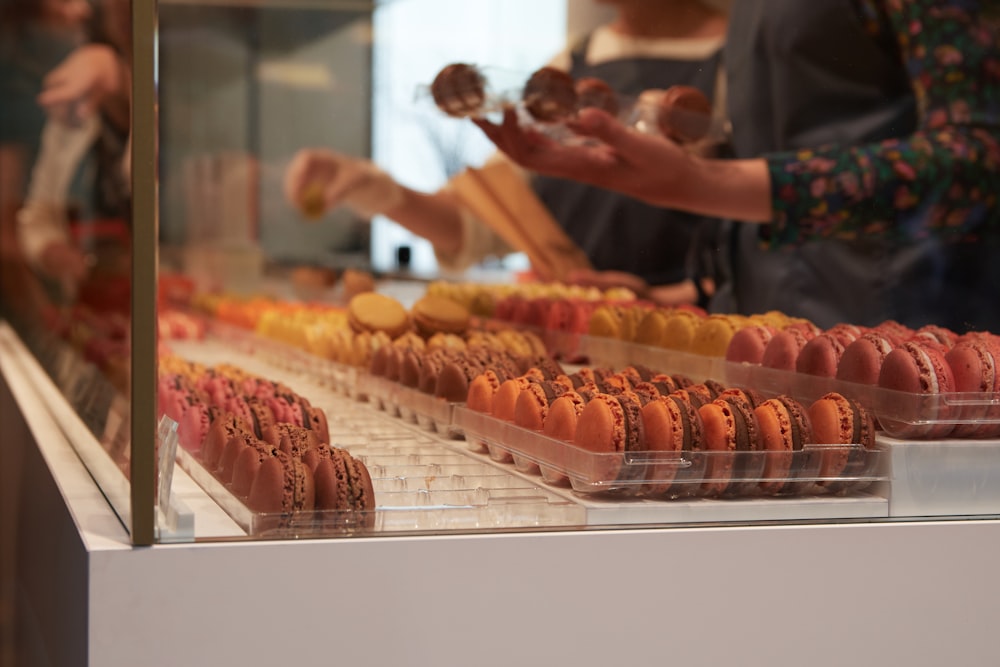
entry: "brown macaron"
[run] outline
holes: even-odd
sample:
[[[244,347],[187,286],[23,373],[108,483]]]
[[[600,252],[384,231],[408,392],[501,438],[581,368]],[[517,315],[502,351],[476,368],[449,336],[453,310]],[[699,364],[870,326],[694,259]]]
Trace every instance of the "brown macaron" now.
[[[202,463],[207,470],[214,472],[217,468],[226,445],[233,436],[239,433],[252,433],[252,429],[244,419],[232,413],[224,413],[212,421],[201,450]]]
[[[438,108],[450,116],[459,118],[480,115],[486,99],[485,78],[475,66],[464,63],[454,63],[443,68],[435,77],[430,88],[433,99]]]
[[[451,299],[444,297],[432,295],[425,295],[413,304],[410,311],[411,316],[418,333],[428,338],[437,333],[445,333],[459,335],[464,334],[468,329],[470,321],[470,312],[466,307]]]
[[[577,93],[573,77],[566,72],[553,67],[546,66],[533,73],[525,85],[522,95],[526,110],[537,120],[543,122],[558,122],[569,118],[576,112],[577,102]]]
[[[601,79],[594,77],[582,77],[576,81],[575,86],[577,98],[577,105],[578,109],[589,108],[599,108],[613,116],[617,115],[620,109],[618,95],[611,86]]]
[[[313,510],[315,503],[315,491],[313,475],[309,468],[300,460],[278,450],[273,450],[273,456],[268,457],[261,463],[252,483],[246,505],[252,510],[261,513],[284,513]]]
[[[698,88],[682,85],[674,85],[667,89],[658,101],[657,116],[657,125],[664,136],[678,143],[683,144],[699,141],[707,135],[711,125],[712,106],[707,96]]]

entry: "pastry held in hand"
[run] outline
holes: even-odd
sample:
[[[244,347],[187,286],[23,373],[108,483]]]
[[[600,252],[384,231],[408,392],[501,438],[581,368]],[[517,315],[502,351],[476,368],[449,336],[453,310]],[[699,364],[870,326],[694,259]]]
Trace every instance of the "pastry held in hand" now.
[[[543,67],[531,75],[524,88],[522,98],[528,112],[537,120],[543,122],[557,122],[566,120],[575,114],[578,101],[577,91],[573,77],[567,73],[554,67]]]
[[[577,98],[577,108],[599,108],[616,117],[621,109],[617,93],[604,81],[595,77],[583,77],[575,82],[575,90]]]
[[[431,85],[431,93],[436,105],[447,115],[460,118],[481,115],[486,101],[485,78],[475,66],[463,63],[455,63],[447,66],[438,73]]]

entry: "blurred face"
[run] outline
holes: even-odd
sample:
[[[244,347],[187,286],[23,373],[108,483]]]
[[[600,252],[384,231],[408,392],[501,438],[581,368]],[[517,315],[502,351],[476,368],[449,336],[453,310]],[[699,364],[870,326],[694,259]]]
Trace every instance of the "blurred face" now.
[[[83,28],[92,15],[92,8],[89,0],[41,0],[40,7],[42,20],[55,28],[61,28],[72,30]]]

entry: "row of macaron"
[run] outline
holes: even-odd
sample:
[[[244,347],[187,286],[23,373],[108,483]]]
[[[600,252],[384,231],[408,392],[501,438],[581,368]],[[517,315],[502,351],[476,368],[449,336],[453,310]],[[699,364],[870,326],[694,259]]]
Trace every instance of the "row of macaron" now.
[[[726,355],[728,361],[758,364],[763,367],[834,379],[848,383],[874,386],[910,395],[975,394],[960,411],[942,403],[923,406],[923,413],[910,424],[893,423],[893,433],[901,437],[944,438],[1000,438],[1000,408],[993,405],[1000,396],[1000,337],[986,332],[972,332],[960,335],[939,326],[926,326],[914,331],[892,322],[871,329],[842,324],[820,332],[803,329],[774,330],[763,326],[746,327],[735,333]]]
[[[752,390],[724,386],[714,381],[695,383],[683,375],[669,375],[634,366],[619,372],[598,368],[584,368],[569,375],[555,375],[542,369],[506,379],[490,369],[472,380],[466,407],[597,454],[623,454],[609,459],[608,481],[626,483],[636,492],[655,495],[698,495],[785,494],[812,491],[844,491],[852,486],[837,481],[851,462],[866,464],[864,452],[874,448],[875,426],[871,413],[857,402],[834,392],[806,405],[788,396],[765,397]],[[697,480],[691,480],[690,456],[710,452]],[[641,452],[667,453],[667,458],[649,459],[638,465],[625,465],[629,458]],[[799,483],[793,477],[804,472],[813,475],[813,481]],[[560,481],[559,471],[542,470],[549,481]],[[808,444],[823,444],[822,448],[802,453]],[[690,476],[681,483],[676,482],[679,472]],[[715,453],[741,453],[742,459]]]
[[[263,513],[282,513],[318,510],[374,510],[374,494],[370,476],[363,462],[353,457],[345,450],[331,446],[325,413],[284,385],[251,375],[235,367],[224,365],[206,367],[174,357],[162,359],[159,387],[160,412],[177,421],[180,444],[252,510]]]
[[[436,345],[434,336],[426,342],[418,336],[403,336],[375,350],[367,368],[369,373],[450,402],[465,402],[472,379],[490,367],[497,373],[513,376],[522,374],[533,368],[544,368],[550,373],[562,373],[561,366],[547,355],[544,344],[534,333],[506,329],[496,332],[477,331],[464,338],[451,337],[452,345]]]

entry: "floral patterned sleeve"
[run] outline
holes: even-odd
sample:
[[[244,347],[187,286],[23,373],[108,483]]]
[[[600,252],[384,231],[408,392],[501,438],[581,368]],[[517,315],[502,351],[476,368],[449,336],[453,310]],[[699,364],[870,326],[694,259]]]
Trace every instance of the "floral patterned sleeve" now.
[[[932,234],[955,240],[973,239],[987,227],[1000,228],[1000,50],[996,26],[981,15],[992,0],[861,0],[857,3],[872,26],[883,16],[895,32],[916,94],[919,116],[918,130],[910,136],[852,148],[834,147],[769,155],[767,159],[771,176],[775,216],[769,235],[771,245],[792,244],[818,238],[855,238],[862,235],[883,234],[899,239],[916,238]]]

